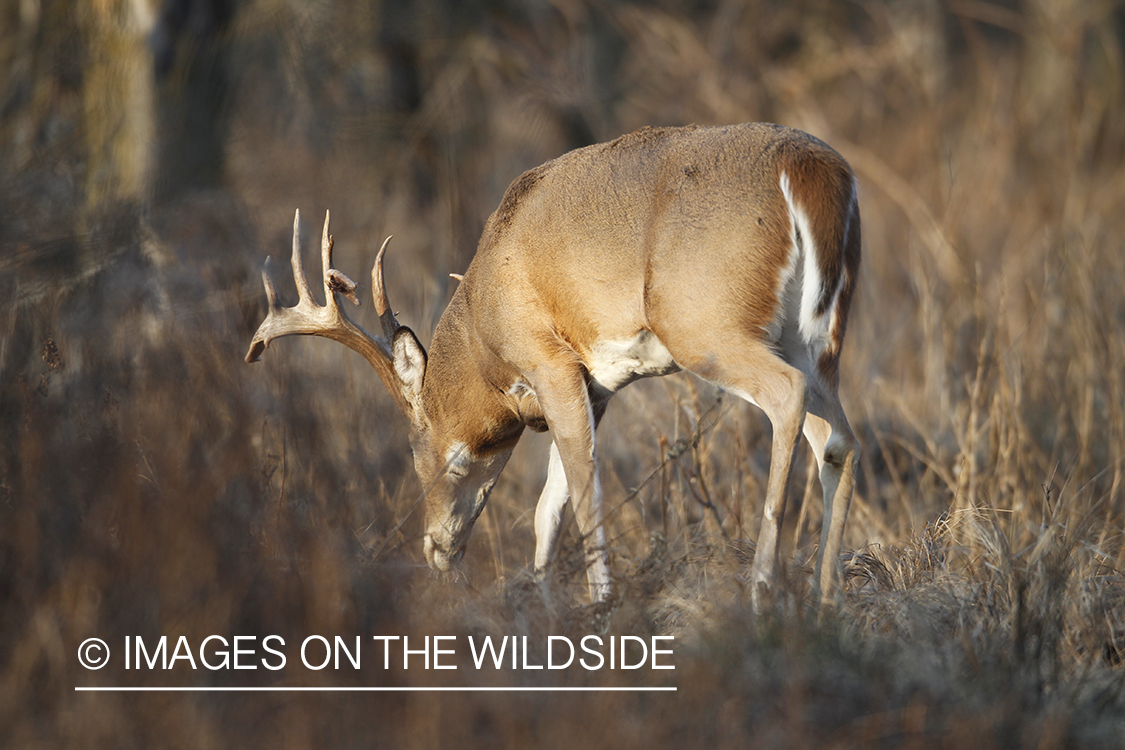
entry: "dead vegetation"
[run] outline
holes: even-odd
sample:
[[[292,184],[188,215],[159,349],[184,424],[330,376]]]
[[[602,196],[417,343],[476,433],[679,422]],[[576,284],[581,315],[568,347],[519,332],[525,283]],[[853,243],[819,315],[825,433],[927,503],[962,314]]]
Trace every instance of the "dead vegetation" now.
[[[373,4],[245,0],[223,28],[222,177],[180,188],[154,157],[152,183],[107,206],[119,186],[91,185],[88,148],[115,135],[85,132],[114,117],[87,118],[81,29],[65,2],[0,2],[0,143],[0,744],[13,747],[498,746],[1110,748],[1125,741],[1125,212],[1125,11],[1119,3],[874,2],[433,4],[398,10]],[[808,130],[839,148],[860,176],[865,257],[842,366],[842,394],[865,453],[846,538],[848,590],[842,609],[817,620],[804,604],[820,521],[819,490],[798,464],[786,527],[786,578],[771,616],[752,618],[746,585],[768,462],[768,427],[753,409],[682,376],[632,385],[610,405],[599,439],[618,596],[610,606],[589,607],[573,529],[550,581],[531,581],[532,508],[545,472],[546,440],[525,437],[478,524],[462,576],[435,580],[422,563],[417,487],[398,413],[365,362],[329,342],[288,340],[269,351],[270,367],[247,367],[240,358],[264,309],[257,273],[266,254],[284,254],[293,210],[332,210],[338,268],[362,278],[383,236],[397,235],[386,273],[402,320],[429,332],[506,186],[519,173],[569,149],[648,125],[773,120]],[[83,638],[275,634],[294,644],[308,634],[676,635],[675,674],[452,672],[451,684],[599,684],[601,680],[678,685],[675,695],[147,695],[74,693],[75,684],[436,684],[448,675],[406,670],[286,674],[81,670],[73,655]],[[157,108],[190,75],[153,82]]]

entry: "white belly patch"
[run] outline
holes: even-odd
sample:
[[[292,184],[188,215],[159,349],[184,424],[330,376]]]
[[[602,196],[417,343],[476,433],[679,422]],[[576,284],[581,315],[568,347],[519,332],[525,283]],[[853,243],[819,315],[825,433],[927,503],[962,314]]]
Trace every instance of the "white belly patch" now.
[[[594,387],[607,393],[612,393],[639,378],[669,374],[680,369],[661,341],[650,330],[641,330],[635,337],[624,340],[605,340],[595,343],[591,348],[586,364]]]

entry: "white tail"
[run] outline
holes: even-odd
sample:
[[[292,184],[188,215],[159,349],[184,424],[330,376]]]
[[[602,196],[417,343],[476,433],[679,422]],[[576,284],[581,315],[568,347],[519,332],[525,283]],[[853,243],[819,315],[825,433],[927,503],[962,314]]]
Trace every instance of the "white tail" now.
[[[760,406],[775,427],[770,474],[753,572],[755,604],[773,576],[792,458],[802,430],[814,450],[824,491],[825,518],[814,586],[826,602],[839,592],[839,556],[859,450],[837,396],[839,357],[860,260],[860,225],[853,174],[837,152],[806,133],[773,125],[753,124],[716,128],[644,129],[610,142],[573,151],[517,177],[487,223],[475,256],[434,332],[429,358],[411,331],[395,322],[382,287],[382,249],[372,274],[381,335],[371,337],[337,308],[335,293],[351,294],[356,286],[332,267],[327,218],[322,242],[326,307],[313,303],[301,267],[295,224],[293,266],[301,299],[296,309],[280,308],[267,273],[270,314],[255,336],[246,360],[254,361],[272,338],[297,333],[324,335],[355,349],[369,359],[412,424],[411,439],[417,472],[428,492],[425,555],[432,566],[445,570],[459,561],[490,491],[525,426],[553,434],[548,477],[536,510],[536,568],[545,568],[554,556],[564,504],[571,499],[588,556],[591,593],[598,599],[609,593],[610,579],[594,433],[611,394],[638,378],[686,369]]]

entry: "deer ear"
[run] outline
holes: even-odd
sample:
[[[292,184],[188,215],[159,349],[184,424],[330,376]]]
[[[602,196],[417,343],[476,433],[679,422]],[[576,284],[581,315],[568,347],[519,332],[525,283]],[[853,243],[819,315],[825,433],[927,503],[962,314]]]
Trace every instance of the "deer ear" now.
[[[401,383],[401,389],[408,402],[415,406],[417,413],[417,402],[420,397],[427,363],[427,354],[409,327],[400,327],[395,333],[392,346],[393,352],[393,363],[394,369]]]

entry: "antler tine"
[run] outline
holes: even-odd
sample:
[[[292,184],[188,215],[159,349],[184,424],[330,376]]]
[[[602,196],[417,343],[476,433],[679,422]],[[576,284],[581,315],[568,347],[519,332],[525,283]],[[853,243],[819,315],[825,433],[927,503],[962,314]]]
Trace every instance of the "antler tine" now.
[[[374,304],[376,311],[379,315],[384,336],[389,343],[393,341],[395,333],[400,327],[390,306],[385,289],[383,267],[384,254],[393,236],[389,235],[384,241],[377,255],[372,271],[372,291]]]
[[[262,268],[262,278],[267,298],[268,306],[267,315],[257,332],[245,357],[247,363],[259,361],[262,353],[269,345],[269,333],[275,319],[284,314],[278,298],[277,290],[273,281],[271,272],[272,256],[267,256]]]
[[[330,272],[332,268],[332,258],[333,240],[329,232],[330,211],[326,210],[324,226],[322,232],[321,252],[322,270],[326,306],[333,309],[337,309],[337,303],[330,282]]]
[[[357,306],[361,304],[354,292],[358,285],[343,273],[332,267],[332,253],[334,245],[333,237],[329,232],[330,214],[327,210],[322,236],[322,243],[321,247],[324,288],[327,306],[338,310],[334,292],[339,292],[343,294]]]
[[[273,310],[280,307],[276,288],[272,279],[271,269],[272,263],[272,256],[267,256],[262,271],[262,278],[267,298],[269,309],[267,315],[272,314]]]
[[[295,213],[293,229],[291,264],[296,285],[301,303],[313,304],[311,291],[303,269],[303,264],[301,256],[300,235],[300,213],[298,209]]]

